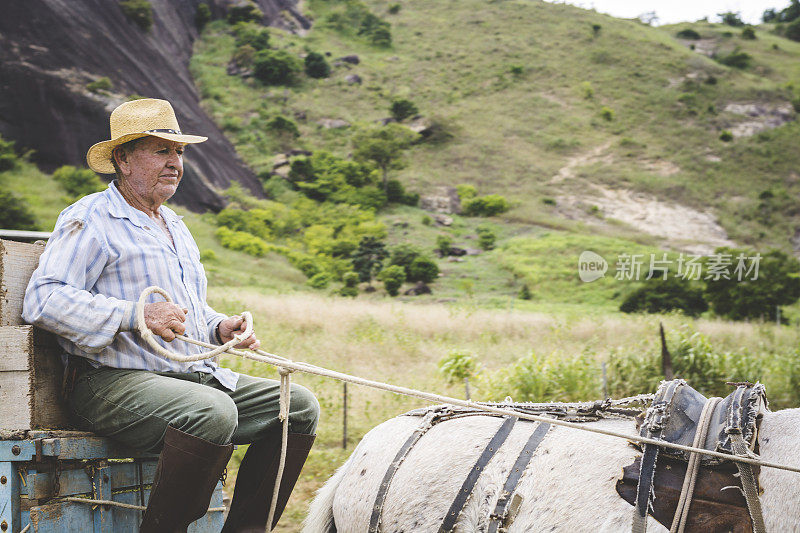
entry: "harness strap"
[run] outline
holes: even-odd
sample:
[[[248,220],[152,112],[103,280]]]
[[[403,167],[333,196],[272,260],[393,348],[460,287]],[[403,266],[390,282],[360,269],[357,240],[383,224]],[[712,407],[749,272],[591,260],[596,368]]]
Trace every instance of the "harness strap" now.
[[[653,495],[653,484],[656,468],[656,463],[660,447],[652,444],[644,444],[632,524],[632,533],[645,533],[647,528],[647,515]],[[665,384],[668,386],[660,400],[655,401],[647,413],[647,417],[644,424],[647,429],[647,436],[651,438],[660,439],[669,417],[669,408],[678,387],[686,383],[682,380],[674,380]]]
[[[750,456],[749,449],[742,436],[744,424],[742,417],[743,408],[742,404],[747,387],[738,387],[734,394],[731,408],[728,414],[726,431],[730,437],[732,450],[737,456]],[[765,526],[758,493],[757,482],[751,465],[736,462],[739,471],[743,490],[747,503],[748,509],[753,525],[754,533],[765,533]]]
[[[696,453],[692,453],[687,466],[687,470],[685,474],[680,496],[674,516],[671,528],[669,533],[683,533],[688,519],[688,515],[696,483],[697,476],[700,466],[701,455]],[[719,397],[712,397],[707,400],[703,407],[694,438],[693,447],[703,447],[707,437],[710,424],[712,420],[712,415],[716,407],[723,399]]]
[[[488,529],[488,533],[497,533],[500,527],[506,527],[513,496],[520,480],[532,458],[534,452],[543,440],[552,425],[545,423],[540,423],[533,432],[518,456],[516,461],[510,472],[499,496],[495,509],[490,515],[490,520]]]
[[[518,419],[515,417],[508,417],[504,421],[496,433],[492,438],[480,456],[468,475],[446,515],[440,528],[438,533],[450,533],[454,528],[457,520],[474,488],[475,485],[482,471],[505,441],[512,429],[515,423]]]
[[[437,418],[441,414],[437,411],[429,411],[425,416],[420,424],[408,438],[403,445],[398,451],[394,459],[390,464],[381,482],[373,507],[368,531],[371,533],[379,533],[383,507],[390,484],[395,474],[411,449],[422,436],[437,422]]]

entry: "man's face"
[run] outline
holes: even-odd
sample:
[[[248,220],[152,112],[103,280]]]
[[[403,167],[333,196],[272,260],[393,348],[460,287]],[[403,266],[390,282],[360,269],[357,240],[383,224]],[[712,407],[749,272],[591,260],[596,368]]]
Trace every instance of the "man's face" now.
[[[127,154],[127,168],[123,168],[123,174],[132,190],[145,202],[154,206],[159,206],[175,194],[183,174],[183,167],[182,156],[184,149],[184,144],[159,138],[148,136],[138,143],[133,151]]]

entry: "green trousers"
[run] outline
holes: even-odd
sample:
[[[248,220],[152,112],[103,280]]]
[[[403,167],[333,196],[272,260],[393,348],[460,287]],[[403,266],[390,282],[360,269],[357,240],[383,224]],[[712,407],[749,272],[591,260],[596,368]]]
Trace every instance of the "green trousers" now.
[[[199,372],[185,373],[119,369],[102,367],[86,371],[77,378],[69,398],[69,409],[74,422],[79,428],[115,439],[134,449],[155,452],[160,451],[166,429],[170,426],[216,444],[245,444],[259,441],[279,430],[279,381],[253,377],[241,374],[235,392],[221,386],[212,375]],[[292,384],[290,403],[290,432],[314,434],[319,416],[319,404],[311,392],[300,385]]]

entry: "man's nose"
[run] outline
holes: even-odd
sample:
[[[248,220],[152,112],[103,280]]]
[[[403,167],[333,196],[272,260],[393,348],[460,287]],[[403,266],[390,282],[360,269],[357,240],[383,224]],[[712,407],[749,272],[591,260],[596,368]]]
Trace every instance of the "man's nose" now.
[[[177,153],[177,151],[172,151],[169,158],[167,162],[167,166],[171,168],[176,168],[174,169],[182,170],[182,155]]]

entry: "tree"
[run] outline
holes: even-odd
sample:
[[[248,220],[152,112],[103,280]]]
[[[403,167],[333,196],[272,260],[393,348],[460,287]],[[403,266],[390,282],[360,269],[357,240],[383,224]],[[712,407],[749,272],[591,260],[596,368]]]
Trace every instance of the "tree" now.
[[[724,258],[730,260],[731,266],[727,279],[721,276],[715,280],[716,275],[705,280],[705,296],[717,314],[736,320],[766,318],[774,316],[778,307],[796,302],[800,296],[800,262],[795,258],[774,250],[758,257],[755,253],[737,249],[720,248],[709,258]],[[734,270],[740,264],[740,260],[744,261],[744,267],[753,270],[746,272],[741,281]],[[756,263],[758,267],[756,278],[754,268]]]
[[[371,284],[375,274],[381,270],[383,262],[388,256],[384,243],[373,236],[367,236],[362,238],[356,250],[351,257],[354,271],[358,273],[360,281]]]
[[[198,30],[202,30],[206,25],[212,18],[212,14],[208,4],[206,3],[200,3],[197,7],[195,14],[195,24]]]
[[[708,303],[704,300],[702,289],[692,286],[689,281],[674,276],[666,279],[654,278],[649,279],[639,288],[628,295],[620,307],[620,311],[627,313],[641,312],[652,313],[660,313],[678,309],[689,316],[697,317],[708,309]]]
[[[800,43],[800,17],[788,25],[785,30],[785,36],[789,39]]]
[[[400,288],[406,279],[405,269],[398,265],[391,265],[381,271],[378,277],[384,283],[384,287],[390,296],[397,296]]]
[[[414,282],[431,283],[437,279],[440,271],[436,262],[428,257],[420,256],[414,259],[409,266],[408,271],[408,280]]]
[[[744,22],[741,20],[739,12],[732,12],[728,11],[730,12],[718,13],[722,23],[734,27],[739,27],[744,26]]]
[[[405,119],[413,116],[418,113],[418,107],[411,101],[404,98],[400,98],[392,101],[390,108],[390,112],[393,118],[399,122]]]
[[[405,167],[404,152],[420,135],[407,128],[394,122],[382,127],[362,130],[356,133],[353,138],[353,156],[358,161],[374,163],[382,173],[382,180],[384,192],[388,191],[388,170],[393,169],[399,169]]]

